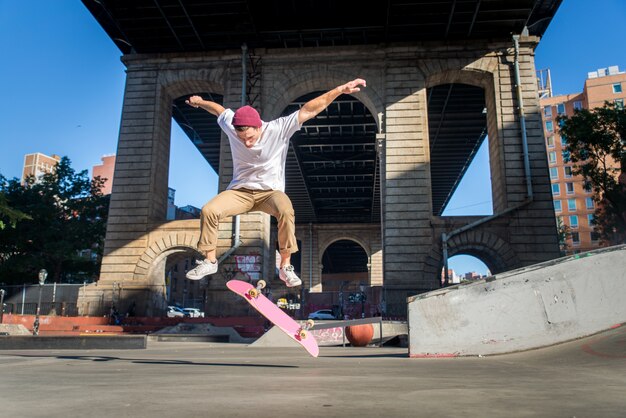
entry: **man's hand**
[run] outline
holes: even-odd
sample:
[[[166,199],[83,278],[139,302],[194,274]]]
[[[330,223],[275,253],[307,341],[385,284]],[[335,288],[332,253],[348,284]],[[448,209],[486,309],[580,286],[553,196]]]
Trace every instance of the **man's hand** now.
[[[352,94],[352,93],[360,91],[359,85],[360,86],[366,87],[366,81],[362,79],[356,79],[354,80],[349,82],[345,84],[338,87],[338,88],[342,94]]]
[[[362,79],[356,79],[343,85],[339,86],[304,104],[299,111],[298,118],[299,123],[302,124],[313,118],[328,106],[333,101],[342,94],[349,94],[361,91],[360,90],[359,86],[366,87],[366,81]]]
[[[195,108],[197,108],[202,104],[203,100],[200,96],[194,95],[192,96],[190,96],[189,99],[186,100],[185,103]]]
[[[222,105],[208,100],[205,100],[201,97],[197,95],[193,95],[188,98],[190,99],[185,100],[185,103],[195,108],[200,108],[218,117],[225,109]]]

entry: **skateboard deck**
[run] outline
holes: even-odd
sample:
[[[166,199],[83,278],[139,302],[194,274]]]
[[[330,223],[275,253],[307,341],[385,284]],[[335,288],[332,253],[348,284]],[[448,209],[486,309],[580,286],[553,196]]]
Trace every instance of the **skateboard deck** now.
[[[260,292],[258,288],[249,283],[238,280],[230,280],[225,284],[229,289],[241,296],[260,313],[291,338],[307,350],[311,356],[317,357],[319,353],[319,348],[314,336],[283,311]]]

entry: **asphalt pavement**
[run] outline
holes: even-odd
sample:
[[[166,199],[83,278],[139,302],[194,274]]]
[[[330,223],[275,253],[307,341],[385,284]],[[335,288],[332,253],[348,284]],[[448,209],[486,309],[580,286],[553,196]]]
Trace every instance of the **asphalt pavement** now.
[[[408,359],[407,348],[389,347],[321,347],[320,358],[311,358],[300,348],[258,348],[240,344],[185,342],[149,342],[146,349],[120,350],[0,350],[0,416],[7,417],[296,417],[624,417],[626,413],[626,327],[620,327],[588,338],[537,350],[497,356],[426,359]]]

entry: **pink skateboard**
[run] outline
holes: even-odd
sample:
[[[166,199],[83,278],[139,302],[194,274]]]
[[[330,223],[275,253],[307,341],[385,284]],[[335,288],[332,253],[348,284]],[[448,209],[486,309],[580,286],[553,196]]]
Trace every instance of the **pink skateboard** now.
[[[319,353],[319,348],[317,342],[311,333],[307,332],[313,325],[312,321],[308,321],[304,327],[299,324],[263,295],[260,290],[265,287],[265,282],[261,279],[255,287],[249,283],[237,280],[230,280],[225,284],[229,289],[243,297],[246,300],[260,313],[290,337],[306,349],[312,357],[317,357]]]

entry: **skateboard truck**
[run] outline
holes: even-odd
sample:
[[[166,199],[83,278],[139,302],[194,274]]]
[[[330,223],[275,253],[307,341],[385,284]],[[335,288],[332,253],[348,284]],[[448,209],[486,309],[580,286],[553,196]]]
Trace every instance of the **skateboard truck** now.
[[[299,328],[295,336],[295,338],[300,340],[303,339],[307,338],[307,331],[311,329],[314,325],[314,320],[310,319],[306,321],[306,323],[300,328]]]
[[[255,288],[250,289],[247,293],[248,297],[256,299],[264,288],[266,287],[266,282],[263,280],[258,280]]]

